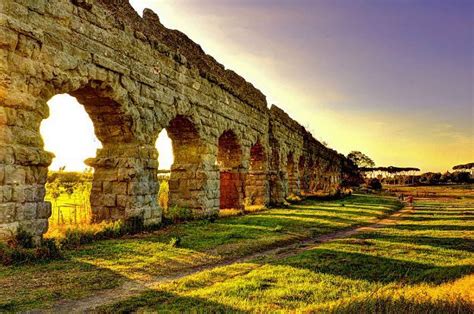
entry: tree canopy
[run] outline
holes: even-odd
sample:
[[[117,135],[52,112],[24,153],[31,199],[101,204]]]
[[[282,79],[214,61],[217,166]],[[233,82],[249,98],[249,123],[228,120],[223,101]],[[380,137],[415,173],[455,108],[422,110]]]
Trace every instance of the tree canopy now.
[[[359,167],[373,167],[375,166],[375,162],[369,157],[363,153],[359,151],[351,151],[347,156],[347,158],[353,162],[353,163]]]
[[[468,170],[474,168],[474,162],[472,162],[470,163],[458,165],[453,167],[453,170]]]
[[[415,167],[400,167],[390,166],[388,167],[362,167],[361,166],[360,171],[364,172],[381,171],[391,173],[397,173],[409,171],[420,171],[420,169]]]

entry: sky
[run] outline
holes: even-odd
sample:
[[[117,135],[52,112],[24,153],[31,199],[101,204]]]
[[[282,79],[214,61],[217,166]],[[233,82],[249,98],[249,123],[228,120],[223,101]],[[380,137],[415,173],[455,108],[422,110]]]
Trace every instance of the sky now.
[[[414,166],[426,171],[445,171],[457,164],[474,161],[474,103],[473,99],[474,45],[473,24],[474,0],[298,0],[131,0],[132,4],[139,14],[147,7],[153,9],[166,27],[180,30],[202,46],[205,51],[252,83],[266,95],[269,104],[276,104],[307,128],[318,139],[344,154],[354,150],[362,151],[372,158],[378,166]],[[169,144],[165,141],[159,146],[163,164],[172,162],[168,150],[167,159],[162,159]],[[59,156],[59,150],[48,143],[51,135],[44,134],[46,148]],[[57,157],[52,166],[69,163],[67,157]],[[51,120],[60,112],[51,105]],[[87,151],[90,157],[94,155],[95,148]],[[68,113],[62,112],[62,119],[67,119]]]

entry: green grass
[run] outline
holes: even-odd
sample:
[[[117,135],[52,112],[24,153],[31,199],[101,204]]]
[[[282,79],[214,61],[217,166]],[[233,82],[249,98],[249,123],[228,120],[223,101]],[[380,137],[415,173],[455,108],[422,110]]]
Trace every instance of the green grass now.
[[[78,192],[75,192],[70,195],[63,193],[56,199],[52,199],[46,196],[47,201],[51,202],[52,206],[52,213],[49,221],[50,229],[60,229],[63,227],[71,226],[77,224],[89,224],[91,220],[91,213],[89,199],[89,192],[83,194]]]
[[[77,299],[92,295],[100,290],[117,287],[125,281],[145,282],[157,276],[178,273],[198,266],[209,265],[300,240],[367,223],[399,208],[399,204],[394,198],[356,195],[344,200],[334,201],[307,201],[299,205],[294,205],[286,209],[274,209],[245,216],[222,218],[213,223],[206,221],[198,221],[172,226],[151,234],[145,234],[122,239],[101,241],[84,246],[79,249],[65,252],[65,259],[41,264],[12,267],[0,267],[0,311],[19,311],[50,306],[59,300]],[[177,248],[169,244],[172,238],[180,238],[180,244]]]
[[[418,199],[413,213],[402,217],[394,224],[323,244],[291,257],[271,256],[198,273],[173,282],[159,285],[137,297],[101,309],[105,311],[120,312],[135,310],[145,311],[228,312],[299,312],[376,313],[471,313],[474,308],[474,203],[472,199],[462,197],[462,191],[458,192],[460,197],[427,199]],[[336,214],[336,203],[326,203],[315,211],[300,215],[319,215],[322,223],[327,219],[326,215]],[[345,223],[353,211],[339,207],[340,213],[333,222]],[[367,208],[365,204],[358,203],[361,209]],[[366,214],[373,214],[368,206]],[[304,228],[311,228],[308,223]]]

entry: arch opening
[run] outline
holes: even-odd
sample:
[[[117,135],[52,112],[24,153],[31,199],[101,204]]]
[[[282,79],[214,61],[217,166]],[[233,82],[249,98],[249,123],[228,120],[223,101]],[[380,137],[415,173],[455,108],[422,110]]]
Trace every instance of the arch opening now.
[[[309,185],[309,177],[307,173],[306,160],[304,156],[300,156],[298,164],[298,180],[301,194],[306,194],[308,193]]]
[[[167,130],[163,129],[159,134],[155,146],[158,152],[158,173],[157,175],[159,187],[158,190],[158,204],[160,208],[164,210],[168,209],[169,203],[169,181],[171,173],[171,167],[174,162],[174,156],[173,152],[172,141],[168,134]]]
[[[292,152],[290,152],[287,157],[287,165],[286,169],[287,171],[288,191],[288,195],[294,195],[298,194],[298,190],[297,185],[298,187],[296,169],[295,163],[294,156]]]
[[[281,158],[280,153],[280,147],[278,142],[274,142],[271,147],[270,164],[270,169],[269,173],[270,179],[270,203],[275,206],[277,206],[284,203],[285,193],[285,171],[281,168],[281,164],[280,162]]]
[[[236,135],[233,131],[229,130],[223,133],[219,138],[218,145],[217,164],[219,168],[220,177],[219,181],[220,189],[220,209],[242,209],[243,207],[244,189],[243,191],[244,175],[242,168],[242,150]]]
[[[47,103],[51,113],[48,118],[41,121],[40,132],[44,145],[44,149],[54,154],[52,162],[48,169],[47,180],[45,186],[45,201],[50,203],[51,208],[48,223],[48,233],[54,233],[71,226],[92,223],[92,211],[90,199],[94,169],[85,164],[85,160],[95,156],[97,149],[102,148],[102,144],[95,134],[94,125],[89,115],[77,99],[69,94],[58,94],[51,98]]]
[[[322,167],[321,163],[321,159],[320,157],[316,157],[316,159],[314,163],[313,174],[312,172],[313,180],[313,188],[312,192],[315,193],[317,193],[322,190],[321,173],[321,167]]]
[[[268,202],[268,194],[267,171],[267,158],[265,152],[265,148],[258,142],[250,148],[250,160],[249,171],[246,178],[245,191],[245,207],[248,208],[265,206]]]
[[[308,177],[307,179],[308,185],[307,190],[308,194],[314,194],[316,190],[315,165],[313,158],[310,158],[308,161],[307,167],[306,168],[306,172]]]
[[[166,130],[171,141],[171,147],[173,158],[170,168],[169,179],[169,202],[168,206],[174,206],[191,209],[202,209],[201,196],[205,179],[202,175],[202,157],[205,152],[205,149],[195,125],[189,117],[179,115],[171,120]]]
[[[31,221],[20,221],[20,225],[39,238],[48,230],[48,221],[52,220],[61,226],[69,224],[96,223],[103,221],[123,220],[133,228],[140,228],[144,225],[158,223],[161,219],[154,196],[156,171],[153,163],[154,149],[142,140],[138,140],[132,131],[134,125],[132,116],[125,112],[124,105],[113,99],[114,91],[92,80],[89,85],[68,93],[69,96],[57,96],[73,104],[73,122],[68,123],[67,130],[77,122],[83,120],[90,122],[88,127],[83,124],[75,130],[81,135],[77,138],[68,137],[64,127],[58,127],[57,123],[50,128],[54,134],[67,137],[59,149],[53,149],[59,157],[65,152],[74,152],[77,147],[90,156],[79,155],[83,158],[95,156],[84,161],[88,168],[80,161],[82,171],[87,168],[86,173],[70,174],[67,170],[77,170],[77,155],[75,166],[69,168],[67,159],[65,165],[56,166],[65,162],[59,159],[52,169],[57,168],[63,172],[57,173],[50,183],[57,181],[53,187],[56,191],[48,194],[55,200],[42,197],[33,200],[36,211],[35,217],[27,216]],[[49,162],[40,164],[32,163],[25,166],[27,172],[36,173],[28,182],[38,190],[39,195],[45,196]],[[86,149],[82,141],[86,135],[92,138],[92,150]],[[41,139],[42,119],[32,129]],[[68,202],[63,205],[59,199],[64,193],[69,194]],[[46,154],[42,138],[36,149]],[[61,208],[51,216],[51,202]],[[81,204],[74,203],[75,194],[80,194]],[[50,104],[55,102],[57,98],[52,97]],[[44,100],[44,109],[49,105]],[[51,136],[51,130],[49,135],[43,134],[45,138]],[[89,214],[83,213],[82,206]],[[45,128],[49,129],[47,119]],[[71,208],[68,214],[66,207]],[[58,105],[64,107],[65,103]]]

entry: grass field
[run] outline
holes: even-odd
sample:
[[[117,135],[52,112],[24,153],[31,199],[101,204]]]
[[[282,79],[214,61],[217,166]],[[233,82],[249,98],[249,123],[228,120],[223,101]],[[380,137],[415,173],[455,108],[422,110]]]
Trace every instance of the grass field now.
[[[400,218],[395,224],[391,224],[350,237],[326,243],[297,255],[283,258],[270,256],[245,263],[236,264],[198,273],[173,282],[159,285],[137,297],[102,308],[107,311],[127,311],[131,310],[156,311],[209,311],[266,312],[271,311],[328,312],[443,313],[472,313],[474,304],[474,200],[470,197],[463,198],[463,192],[459,190],[456,198],[429,199],[418,199],[413,212]]]
[[[41,264],[0,268],[0,311],[21,311],[50,307],[60,302],[90,297],[111,289],[112,293],[122,293],[127,285],[140,286],[137,295],[100,309],[109,312],[136,310],[168,311],[290,311],[357,312],[361,309],[371,313],[376,309],[386,309],[391,312],[431,309],[435,312],[464,312],[472,305],[473,276],[474,228],[473,221],[474,199],[457,189],[456,196],[425,199],[416,199],[414,212],[403,215],[393,224],[322,244],[313,248],[303,249],[297,254],[272,254],[208,270],[199,268],[229,261],[261,251],[369,223],[400,208],[395,198],[371,195],[357,195],[339,201],[309,201],[283,209],[275,209],[244,216],[222,218],[213,223],[206,221],[198,221],[168,227],[157,232],[115,240],[100,241],[66,253],[65,259]],[[155,285],[157,279],[195,270],[196,274]],[[178,242],[179,246],[169,245]]]
[[[399,204],[393,198],[370,196],[354,196],[346,200],[325,202],[311,201],[285,209],[275,209],[251,215],[225,218],[212,223],[205,221],[199,221],[171,226],[154,233],[116,240],[100,241],[73,251],[67,251],[65,259],[42,264],[13,267],[0,267],[0,311],[17,311],[48,306],[60,300],[82,298],[104,289],[117,287],[127,281],[144,282],[155,277],[188,270],[198,266],[213,264],[269,248],[365,223],[399,208]],[[168,244],[179,237],[181,243],[179,247],[174,247]]]

